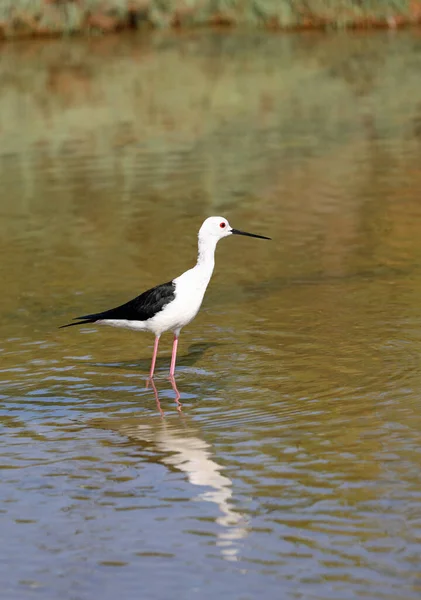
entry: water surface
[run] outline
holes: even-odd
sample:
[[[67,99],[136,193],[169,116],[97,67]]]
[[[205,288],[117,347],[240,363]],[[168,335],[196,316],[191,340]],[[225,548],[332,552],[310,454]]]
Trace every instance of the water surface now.
[[[421,42],[416,33],[282,35],[201,33],[19,43],[4,46],[0,58],[0,238],[1,250],[0,343],[1,579],[6,599],[169,598],[231,599],[417,599],[421,592],[421,383],[419,358],[421,313]],[[272,236],[273,242],[233,237],[218,244],[216,271],[199,317],[181,334],[177,378],[183,408],[178,411],[168,373],[171,337],[162,338],[156,383],[160,406],[146,381],[153,341],[148,335],[103,328],[57,330],[73,316],[111,307],[181,273],[195,262],[196,233],[204,217],[223,213],[234,227]]]

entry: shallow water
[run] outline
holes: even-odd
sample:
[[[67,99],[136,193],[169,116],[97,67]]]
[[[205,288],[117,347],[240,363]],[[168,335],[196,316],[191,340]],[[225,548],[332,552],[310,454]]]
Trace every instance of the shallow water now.
[[[421,590],[421,387],[419,352],[421,311],[421,42],[417,33],[309,35],[194,33],[182,35],[20,43],[4,46],[0,59],[1,282],[0,497],[2,532],[0,576],[6,599],[181,598],[248,600],[254,598],[374,599],[419,598]],[[179,411],[168,376],[171,336],[162,339],[156,384],[160,407],[146,379],[154,339],[144,334],[102,328],[57,330],[75,315],[108,308],[182,272],[195,261],[197,227],[210,214],[224,214],[234,227],[272,236],[273,242],[243,238],[224,239],[218,247],[216,270],[199,317],[181,334],[177,378],[182,405]]]

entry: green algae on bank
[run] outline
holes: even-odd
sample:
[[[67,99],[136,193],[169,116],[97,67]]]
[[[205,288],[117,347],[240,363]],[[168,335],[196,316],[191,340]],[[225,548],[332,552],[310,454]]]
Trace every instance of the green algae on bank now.
[[[159,28],[209,26],[215,25],[270,28],[269,29],[337,28],[356,27],[360,28],[379,27],[395,27],[421,23],[421,0],[338,0],[333,3],[329,0],[105,0],[0,0],[0,37],[48,36],[75,33],[98,33],[145,27]]]

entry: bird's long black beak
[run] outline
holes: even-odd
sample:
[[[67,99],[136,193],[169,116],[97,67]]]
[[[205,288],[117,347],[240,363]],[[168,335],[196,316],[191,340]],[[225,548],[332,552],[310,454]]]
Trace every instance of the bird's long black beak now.
[[[269,237],[259,235],[246,232],[237,229],[233,229],[232,227],[231,232],[233,234],[247,236],[262,239],[271,240],[271,238]]]

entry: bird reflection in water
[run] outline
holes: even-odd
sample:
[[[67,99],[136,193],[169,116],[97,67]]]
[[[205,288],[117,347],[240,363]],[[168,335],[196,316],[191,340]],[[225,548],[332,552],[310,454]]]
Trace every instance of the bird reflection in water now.
[[[157,408],[162,417],[166,416],[162,409],[157,389],[153,378],[148,378],[146,384],[146,389],[150,383],[154,393],[156,402]],[[182,405],[180,401],[181,396],[176,384],[175,378],[172,376],[170,376],[169,379],[173,390],[175,394],[175,401],[177,409],[180,413],[182,410]]]
[[[239,541],[248,535],[249,523],[247,516],[232,508],[231,503],[233,495],[233,484],[230,478],[222,473],[223,468],[213,458],[211,445],[197,436],[197,432],[193,432],[186,424],[185,417],[180,422],[181,427],[174,426],[168,419],[160,419],[158,423],[153,425],[143,422],[130,420],[125,423],[118,422],[116,428],[122,434],[132,440],[147,446],[155,450],[154,455],[162,464],[176,469],[186,474],[190,485],[208,488],[192,496],[190,500],[210,502],[217,506],[221,515],[216,518],[216,522],[221,528],[217,533],[217,544],[220,548],[222,556],[228,561],[236,561],[239,555],[240,547]],[[177,410],[181,413],[180,395],[175,382],[170,380],[176,394]],[[163,415],[155,382],[151,381],[159,412]]]
[[[185,432],[168,429],[167,422],[163,422],[163,427],[159,433],[156,442],[163,450],[171,452],[170,456],[163,457],[162,462],[177,468],[186,474],[190,483],[196,486],[206,487],[210,489],[197,494],[192,500],[210,502],[217,505],[221,514],[216,519],[216,523],[222,528],[217,534],[217,544],[221,549],[221,553],[226,560],[233,561],[237,560],[240,549],[238,541],[246,537],[248,533],[248,521],[246,517],[232,508],[231,504],[232,496],[232,482],[229,477],[221,473],[222,467],[213,460],[210,444],[195,436],[186,436]]]

